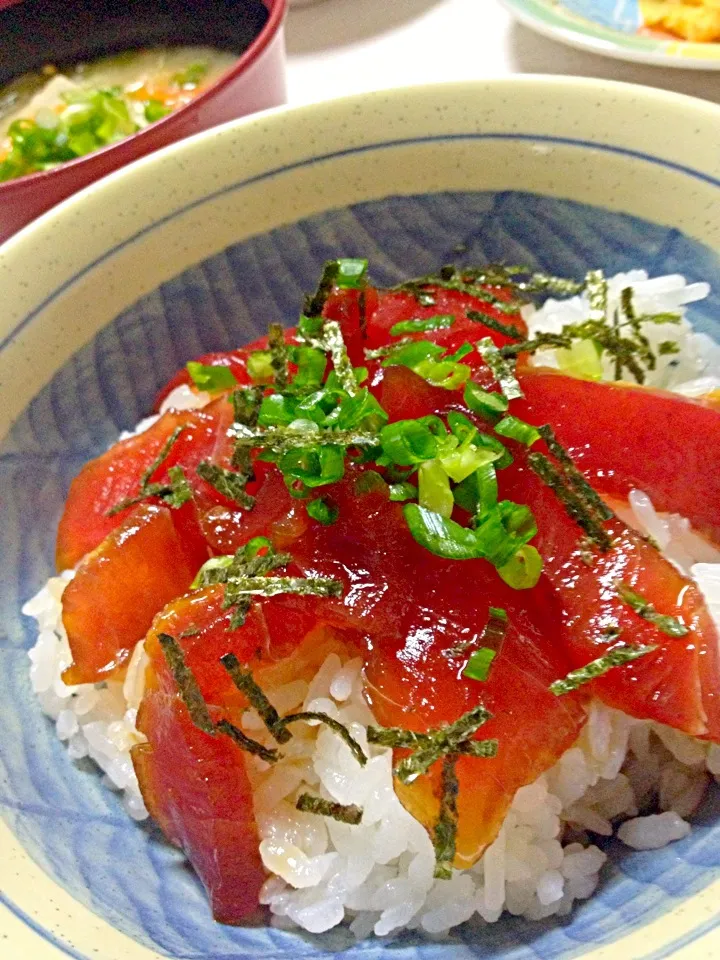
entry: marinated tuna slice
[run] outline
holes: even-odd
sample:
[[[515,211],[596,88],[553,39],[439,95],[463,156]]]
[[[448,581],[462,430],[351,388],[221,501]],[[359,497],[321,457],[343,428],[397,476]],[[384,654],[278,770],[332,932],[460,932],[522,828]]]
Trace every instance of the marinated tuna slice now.
[[[74,661],[62,676],[67,684],[91,683],[105,680],[123,666],[137,642],[145,635],[156,613],[171,600],[187,591],[207,554],[204,550],[196,551],[194,543],[180,535],[168,508],[151,504],[141,504],[134,508],[122,523],[109,534],[98,547],[85,557],[62,595],[63,619]]]
[[[574,667],[584,666],[620,643],[658,646],[657,650],[592,682],[595,692],[607,703],[633,716],[657,721],[696,736],[720,737],[716,702],[720,686],[717,656],[718,636],[699,588],[666,561],[656,547],[616,519],[604,524],[612,544],[602,551],[591,543],[557,497],[527,466],[513,466],[502,473],[502,495],[532,503],[538,526],[536,544],[544,559],[544,572],[556,592],[563,613],[557,625],[564,647]],[[645,619],[632,606],[630,593],[636,594],[664,618],[659,628],[657,618]]]
[[[670,393],[622,383],[590,382],[550,372],[526,370],[520,378],[527,401],[527,409],[518,401],[516,414],[536,424],[551,423],[558,437],[589,481],[604,494],[625,499],[634,488],[648,493],[657,510],[678,513],[688,518],[696,530],[720,542],[720,459],[715,452],[720,448],[720,409]]]
[[[197,515],[217,505],[238,506],[196,473],[199,464],[206,460],[221,467],[229,466],[232,447],[227,431],[232,422],[232,406],[220,399],[204,410],[167,413],[143,433],[120,442],[84,467],[72,484],[58,530],[57,547],[57,565],[61,569],[74,566],[84,555],[99,545],[105,537],[127,517],[134,501],[147,499],[156,503],[165,500],[175,508],[184,504],[181,509],[173,509],[173,518],[184,538],[201,540]],[[182,492],[186,481],[188,487],[187,496]],[[175,467],[174,477],[170,472]]]
[[[148,741],[133,748],[133,761],[146,806],[168,838],[184,850],[207,890],[215,920],[236,925],[257,909],[260,888],[266,875],[259,856],[259,841],[245,751],[216,724],[224,720],[238,726],[248,703],[220,663],[220,657],[231,652],[269,689],[295,679],[312,676],[329,652],[339,649],[347,655],[347,647],[321,627],[315,598],[277,597],[260,602],[250,610],[244,627],[229,631],[231,612],[223,608],[223,588],[215,585],[178,600],[159,613],[144,644],[149,660],[144,694],[136,724]],[[192,718],[165,659],[159,640],[160,633],[174,637],[182,651],[185,663],[194,678],[206,708],[206,729],[201,729]]]

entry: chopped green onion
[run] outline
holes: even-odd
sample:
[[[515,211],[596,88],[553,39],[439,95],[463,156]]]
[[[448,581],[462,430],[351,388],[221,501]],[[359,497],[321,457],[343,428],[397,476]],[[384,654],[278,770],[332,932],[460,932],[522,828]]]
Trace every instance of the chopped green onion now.
[[[474,348],[471,344],[466,342],[452,354],[450,354],[444,359],[448,361],[459,361],[473,352]]]
[[[529,447],[539,440],[541,435],[537,428],[512,415],[507,415],[495,425],[495,432],[501,436],[512,439]]]
[[[344,477],[345,467],[344,451],[342,447],[328,444],[320,446],[290,449],[283,453],[277,461],[277,465],[289,486],[295,483],[301,484],[303,489],[310,489],[335,483]]]
[[[263,397],[257,422],[264,427],[287,426],[298,418],[298,402],[296,398],[277,393],[273,393]]]
[[[390,328],[390,336],[398,336],[418,333],[450,328],[454,323],[456,318],[452,315],[436,315],[426,319],[416,319],[398,322]]]
[[[170,81],[176,86],[184,88],[194,88],[207,76],[209,69],[208,64],[203,62],[196,62],[191,64],[181,72],[174,74]]]
[[[533,588],[539,580],[543,567],[543,560],[536,548],[529,544],[524,544],[508,562],[497,568],[500,576],[509,586],[516,590]]]
[[[388,421],[388,415],[373,395],[367,388],[362,388],[353,396],[346,396],[336,408],[326,416],[323,425],[337,429],[346,430],[361,427],[369,429],[376,429]]]
[[[504,414],[508,407],[508,399],[502,394],[485,390],[477,384],[471,381],[466,385],[463,397],[466,406],[473,412],[488,420],[493,421]]]
[[[292,381],[291,389],[294,394],[306,393],[320,388],[323,381],[327,364],[327,359],[324,352],[314,347],[291,345],[287,347],[289,360],[297,366],[297,372]]]
[[[488,462],[481,466],[456,486],[453,492],[456,503],[468,512],[479,517],[496,506],[498,493],[497,477],[494,463]]]
[[[439,460],[435,459],[423,462],[419,467],[418,476],[418,500],[421,507],[447,518],[451,516],[455,504],[448,474]]]
[[[232,371],[227,366],[213,365],[207,365],[194,361],[189,361],[185,366],[195,386],[200,390],[208,392],[216,392],[235,388],[238,382]]]
[[[306,507],[308,515],[322,524],[326,526],[334,524],[337,520],[339,515],[339,509],[329,498],[321,497],[310,501]]]
[[[476,532],[417,504],[409,503],[402,509],[409,529],[414,539],[433,554],[447,559],[460,560],[481,558],[482,554],[478,546]]]
[[[467,382],[472,372],[469,366],[448,359],[439,361],[429,360],[422,361],[412,368],[415,373],[434,386],[445,389],[452,390],[458,389]]]
[[[690,629],[676,617],[659,614],[651,603],[620,581],[616,581],[615,585],[621,600],[643,619],[653,624],[657,629],[671,637],[680,638],[690,633]]]
[[[388,424],[380,430],[379,439],[383,452],[392,462],[402,466],[408,466],[421,463],[434,458],[438,448],[438,441],[427,425],[417,420],[402,420]]]
[[[487,680],[492,662],[496,656],[496,651],[486,647],[482,647],[472,652],[463,671],[465,677],[483,682]]]
[[[569,348],[556,348],[555,353],[559,369],[565,374],[583,379],[595,381],[601,380],[603,375],[602,356],[602,350],[594,339],[584,339],[574,340]]]
[[[271,383],[274,377],[274,370],[272,362],[272,353],[268,350],[259,350],[250,353],[247,359],[246,366],[248,374],[255,383]]]
[[[150,99],[145,103],[144,112],[145,120],[149,123],[154,123],[166,116],[172,112],[172,108],[168,106],[162,101],[155,99]]]
[[[656,650],[657,645],[631,645],[621,644],[601,657],[576,670],[571,671],[565,678],[554,681],[548,689],[557,696],[565,694],[592,680],[605,674],[611,669],[628,663]]]
[[[399,366],[404,366],[414,370],[420,363],[430,360],[438,360],[445,352],[445,348],[429,341],[412,341],[406,344],[397,346],[382,362],[382,367]]]
[[[389,489],[390,493],[390,500],[394,502],[400,502],[417,499],[418,495],[418,488],[414,485],[408,482],[398,482],[390,485]]]
[[[296,801],[296,809],[302,812],[306,812],[331,818],[339,822],[351,825],[358,825],[362,822],[363,810],[353,804],[347,805],[310,795],[303,792]]]
[[[475,431],[475,436],[468,434],[460,445],[446,453],[440,454],[438,460],[449,477],[456,483],[460,483],[477,470],[500,459],[502,455],[499,451],[483,446],[477,447],[473,441],[478,435]]]
[[[366,285],[367,281],[368,261],[365,259],[353,258],[355,259],[339,259],[337,262],[337,269],[336,284],[338,288],[345,289],[363,289]]]

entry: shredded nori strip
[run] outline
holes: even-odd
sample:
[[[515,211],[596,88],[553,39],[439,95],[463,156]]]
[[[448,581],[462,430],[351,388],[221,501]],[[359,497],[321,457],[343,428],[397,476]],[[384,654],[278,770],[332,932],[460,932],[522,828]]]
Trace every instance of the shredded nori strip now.
[[[251,595],[271,597],[283,594],[294,594],[302,596],[341,597],[344,589],[341,581],[330,578],[280,577],[254,576],[240,576],[227,579],[224,605],[226,608],[234,604],[240,596]]]
[[[173,508],[178,508],[191,499],[193,495],[192,489],[185,475],[182,467],[178,466],[173,466],[168,469],[168,476],[170,481],[169,488],[166,492],[161,495],[164,503]]]
[[[253,430],[235,427],[234,438],[236,449],[246,449],[261,448],[279,452],[292,449],[330,445],[346,447],[356,447],[379,446],[378,435],[373,432],[358,430],[329,430],[309,431],[291,430],[285,427],[275,427],[264,430]]]
[[[622,582],[616,581],[615,586],[622,601],[643,619],[651,623],[659,630],[669,636],[676,638],[680,638],[690,633],[690,629],[677,618],[669,615],[663,615],[657,612],[652,604],[643,597],[632,590]]]
[[[541,349],[548,348],[562,348],[569,349],[573,342],[573,337],[562,332],[558,334],[553,333],[539,332],[531,338],[512,344],[502,346],[499,352],[504,359],[511,359],[522,353],[534,353]]]
[[[550,452],[559,463],[569,482],[577,494],[583,498],[592,508],[599,518],[604,521],[613,519],[614,513],[586,480],[565,449],[557,440],[551,426],[548,424],[538,427],[539,432]]]
[[[323,326],[323,333],[324,349],[329,353],[334,370],[341,385],[350,397],[355,396],[359,390],[352,364],[349,359],[341,328],[338,322],[333,320],[327,320]]]
[[[140,484],[141,490],[147,487],[153,474],[157,471],[169,454],[176,441],[184,429],[184,425],[178,425],[172,432],[161,449],[158,455],[155,459],[142,474]]]
[[[503,323],[478,311],[467,309],[466,316],[472,321],[477,322],[492,330],[501,334],[511,339],[522,341],[525,337],[515,325]]]
[[[368,742],[375,745],[398,749],[409,749],[416,750],[422,747],[432,746],[434,742],[433,733],[420,733],[399,728],[390,728],[368,727],[367,732]],[[456,753],[482,758],[493,757],[497,754],[498,746],[498,741],[493,739],[479,741],[475,740],[467,740],[457,744]]]
[[[324,713],[312,711],[305,711],[285,716],[278,721],[284,727],[292,723],[302,721],[317,721],[321,722],[343,739],[360,765],[365,766],[368,759],[359,743],[354,739],[345,725]]]
[[[313,295],[306,297],[303,306],[303,313],[309,317],[317,317],[321,316],[324,306],[334,287],[338,277],[339,271],[339,265],[337,260],[332,260],[325,263],[323,270],[317,289]]]
[[[216,724],[216,730],[230,737],[240,748],[249,753],[259,757],[269,763],[275,763],[280,757],[277,750],[273,748],[267,748],[257,741],[247,736],[237,727],[227,720],[223,719]]]
[[[275,390],[281,393],[286,390],[289,382],[288,353],[285,337],[284,330],[281,324],[271,323],[268,328],[268,343],[270,350],[272,367],[274,375]]]
[[[399,337],[394,343],[376,348],[363,350],[366,360],[372,360],[381,359],[390,355],[404,346],[410,343],[416,342],[411,336]]]
[[[428,732],[429,741],[400,762],[394,772],[400,781],[407,784],[426,772],[442,756],[452,752],[456,752],[459,746],[470,739],[477,730],[493,716],[483,705],[479,705],[459,718],[451,724]]]
[[[158,640],[181,697],[195,726],[207,734],[214,735],[215,727],[196,679],[186,664],[182,648],[173,636],[163,633],[158,633]]]
[[[182,468],[178,466],[171,467],[168,471],[169,483],[151,483],[150,478],[163,464],[179,436],[184,431],[184,425],[180,425],[173,430],[165,442],[156,458],[141,475],[140,484],[140,490],[137,495],[125,498],[116,504],[107,512],[107,516],[113,516],[123,510],[153,496],[161,497],[170,507],[179,507],[192,496],[192,491],[187,482]]]
[[[257,387],[243,387],[234,391],[231,395],[231,400],[233,404],[235,422],[251,427],[256,425],[258,418],[262,401],[263,391]]]
[[[228,628],[230,630],[235,630],[241,628],[245,624],[247,616],[252,606],[252,597],[248,596],[243,596],[234,604],[234,608]]]
[[[257,387],[244,387],[234,391],[231,395],[234,413],[234,423],[247,429],[256,428],[262,403],[263,391]],[[250,455],[250,448],[235,445],[231,464],[250,480],[253,480],[255,476]]]
[[[248,476],[242,473],[231,471],[206,461],[202,461],[196,469],[197,474],[224,496],[232,500],[247,509],[252,509],[256,499],[249,495],[245,490],[248,480]]]
[[[498,349],[489,337],[485,337],[476,344],[477,349],[490,369],[495,379],[499,384],[503,395],[509,400],[523,398],[524,395],[511,366],[503,358]]]
[[[458,757],[457,753],[450,753],[443,758],[441,782],[441,795],[439,816],[434,829],[434,845],[436,861],[434,876],[439,879],[450,879],[452,875],[452,866],[456,851],[456,844],[458,821],[458,810],[457,803],[459,791],[459,785],[456,768]]]
[[[529,466],[556,495],[563,505],[569,516],[585,531],[587,538],[603,551],[608,550],[612,544],[612,540],[608,531],[603,528],[602,523],[592,506],[573,489],[564,475],[547,457],[540,453],[532,453],[527,458]]]
[[[565,678],[554,681],[549,688],[550,692],[558,696],[572,691],[595,678],[602,676],[612,668],[624,665],[657,649],[656,645],[623,645],[619,646],[581,668],[571,671]]]
[[[347,805],[302,793],[296,801],[296,810],[329,817],[339,822],[351,825],[358,825],[362,822],[363,810],[354,804]]]
[[[257,711],[266,727],[275,740],[281,744],[287,743],[291,738],[291,733],[283,725],[278,713],[254,679],[251,671],[243,667],[237,657],[232,652],[220,657],[220,662],[239,691],[243,693],[253,708]]]

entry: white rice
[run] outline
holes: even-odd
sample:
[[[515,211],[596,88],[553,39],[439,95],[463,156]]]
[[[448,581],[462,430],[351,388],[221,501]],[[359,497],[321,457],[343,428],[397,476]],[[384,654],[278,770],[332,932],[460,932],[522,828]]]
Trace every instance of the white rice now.
[[[687,284],[682,275],[670,275],[649,279],[645,270],[634,270],[608,278],[608,306],[606,319],[609,324],[620,307],[621,291],[627,287],[633,288],[633,303],[638,316],[672,312],[680,314],[681,323],[644,323],[640,327],[654,349],[663,341],[674,341],[679,349],[679,353],[658,357],[656,370],[648,373],[645,384],[696,397],[720,387],[720,345],[703,333],[694,332],[686,317],[686,305],[705,299],[711,290],[707,283]],[[548,299],[538,311],[532,306],[523,308],[522,313],[531,334],[541,331],[559,333],[564,326],[588,319],[589,307],[585,294],[563,300]],[[557,350],[541,350],[534,355],[533,363],[538,366],[558,366]],[[603,359],[603,379],[613,379],[613,363],[611,359]]]
[[[393,790],[390,750],[367,745],[366,728],[375,721],[364,699],[360,659],[345,660],[331,653],[309,684],[301,679],[267,692],[280,714],[299,709],[326,712],[345,724],[372,759],[361,769],[343,741],[322,725],[296,724],[282,760],[271,767],[257,758],[248,758],[263,860],[270,873],[261,893],[278,927],[300,927],[317,934],[345,922],[357,937],[386,936],[404,927],[439,936],[464,921],[496,922],[505,911],[532,920],[569,913],[575,900],[587,899],[596,887],[606,855],[590,842],[589,834],[617,837],[633,849],[656,849],[689,834],[691,818],[713,777],[720,777],[720,747],[697,741],[666,727],[630,718],[595,701],[588,707],[588,721],[575,745],[542,777],[517,792],[498,837],[472,869],[454,872],[451,881],[433,879],[434,853],[428,833],[403,808]],[[39,638],[30,652],[32,687],[73,760],[89,756],[104,772],[107,785],[120,792],[128,814],[139,820],[147,816],[130,758],[130,748],[143,739],[134,726],[147,662],[139,642],[124,681],[66,687],[60,675],[72,659],[61,619],[61,595],[73,574],[68,572],[51,579],[22,612],[38,620]],[[633,490],[624,519],[655,538],[674,565],[696,579],[720,628],[720,552],[692,531],[687,519],[657,514],[645,493]],[[720,349],[684,324],[662,328],[662,339],[677,337],[682,352],[659,368],[651,382],[690,394],[720,386]],[[611,281],[612,296],[632,281],[638,311],[669,311],[706,295],[705,285],[686,286],[680,277],[651,280],[637,271]],[[303,791],[364,808],[362,824],[350,826],[295,810],[295,800]],[[584,316],[579,297],[559,304],[551,300],[528,321],[531,329],[557,329]],[[203,406],[208,397],[180,387],[163,406]],[[251,709],[242,718],[247,734],[261,740],[267,737],[261,720]],[[553,362],[544,352],[537,362]]]

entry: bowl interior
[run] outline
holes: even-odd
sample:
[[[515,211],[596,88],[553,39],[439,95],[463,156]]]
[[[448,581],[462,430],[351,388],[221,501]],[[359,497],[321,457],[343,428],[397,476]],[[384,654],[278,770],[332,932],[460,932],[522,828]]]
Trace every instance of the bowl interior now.
[[[138,48],[159,45],[205,45],[240,54],[259,34],[269,17],[267,5],[260,0],[206,0],[202,3],[194,3],[189,0],[136,0],[120,4],[107,0],[72,0],[27,0],[0,11],[0,85],[26,72],[37,70],[48,62],[61,66]]]
[[[0,449],[0,479],[7,521],[0,531],[4,573],[0,603],[7,636],[0,673],[0,765],[10,786],[0,801],[0,809],[30,856],[75,897],[139,942],[174,957],[279,958],[328,956],[379,958],[387,949],[376,941],[356,946],[341,932],[320,939],[259,927],[234,929],[213,924],[202,889],[180,858],[150,827],[140,827],[125,817],[120,803],[89,766],[72,764],[31,696],[26,649],[35,639],[30,624],[18,615],[19,606],[52,574],[54,529],[71,478],[88,458],[98,453],[147,413],[156,391],[181,363],[205,351],[227,349],[256,337],[271,319],[294,323],[303,293],[313,288],[324,259],[339,255],[370,257],[372,276],[381,285],[424,273],[444,263],[521,262],[555,273],[580,277],[591,267],[601,266],[610,274],[638,266],[655,275],[681,271],[690,280],[708,279],[716,292],[691,310],[695,325],[720,339],[720,256],[676,229],[598,207],[524,192],[453,191],[383,198],[326,211],[233,244],[157,287],[113,320],[65,363],[22,413]],[[632,853],[610,842],[611,861],[598,894],[568,917],[534,924],[507,918],[498,925],[464,928],[447,944],[428,943],[410,934],[392,945],[397,960],[478,957],[520,960],[574,956],[599,945],[612,943],[710,884],[720,873],[720,799],[713,793],[695,819],[693,833],[685,840],[657,853]]]

